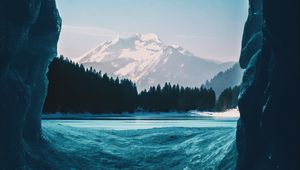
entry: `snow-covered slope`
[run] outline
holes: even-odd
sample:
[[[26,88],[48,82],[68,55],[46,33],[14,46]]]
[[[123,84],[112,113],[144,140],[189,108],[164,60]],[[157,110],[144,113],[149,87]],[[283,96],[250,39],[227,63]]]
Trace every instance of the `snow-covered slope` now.
[[[181,47],[175,45],[171,46],[168,46],[163,43],[158,36],[152,33],[148,33],[146,34],[135,34],[134,36],[127,38],[117,38],[111,41],[106,41],[77,59],[75,61],[83,64],[89,67],[91,66],[96,69],[109,74],[111,76],[130,79],[136,83],[139,90],[142,90],[151,86],[159,84],[163,84],[166,82],[177,83],[184,86],[199,86],[207,80],[210,79],[220,71],[226,70],[234,64],[232,63],[218,63],[197,57]]]

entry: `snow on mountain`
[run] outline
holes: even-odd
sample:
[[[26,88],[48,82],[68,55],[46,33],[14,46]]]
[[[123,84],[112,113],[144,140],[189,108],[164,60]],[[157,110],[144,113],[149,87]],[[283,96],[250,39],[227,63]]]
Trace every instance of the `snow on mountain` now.
[[[138,90],[142,90],[151,86],[155,86],[159,84],[163,85],[165,82],[169,82],[173,84],[179,84],[185,86],[199,86],[207,80],[210,79],[219,72],[227,69],[233,65],[233,62],[223,63],[219,63],[198,57],[181,47],[176,45],[169,46],[164,44],[156,34],[150,33],[145,34],[135,34],[134,36],[127,38],[121,38],[119,37],[111,41],[106,41],[77,59],[74,61],[89,67],[91,66],[97,70],[99,70],[111,76],[130,79],[137,84]]]

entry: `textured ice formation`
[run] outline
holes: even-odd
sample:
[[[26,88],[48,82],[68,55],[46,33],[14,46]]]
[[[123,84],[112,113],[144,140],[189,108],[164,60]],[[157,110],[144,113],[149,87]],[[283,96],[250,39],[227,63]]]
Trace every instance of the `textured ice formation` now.
[[[0,72],[0,133],[1,137],[0,144],[0,167],[6,169],[27,168],[34,164],[35,167],[39,167],[43,163],[38,163],[39,158],[34,156],[33,147],[41,143],[41,123],[40,116],[42,109],[47,88],[46,73],[49,63],[56,54],[56,47],[60,30],[61,21],[54,0],[31,0],[25,1],[11,0],[0,1]]]
[[[91,128],[68,126],[63,123],[58,123],[54,121],[48,121],[43,123],[43,135],[55,150],[52,156],[47,158],[53,162],[53,169],[101,169],[113,170],[120,169],[130,170],[134,169],[139,170],[152,170],[163,169],[186,170],[217,169],[232,170],[234,166],[236,155],[234,151],[235,145],[234,139],[235,137],[235,128],[226,127],[218,128],[180,128],[172,127],[130,130],[106,130],[90,127]]]
[[[243,78],[239,100],[240,119],[237,128],[237,144],[238,154],[237,169],[241,170],[254,169],[264,170],[275,169],[283,170],[288,169],[299,169],[299,83],[299,1],[289,0],[285,1],[275,0],[249,0],[250,6],[248,19],[245,25],[240,60],[240,64],[242,68],[246,68]]]

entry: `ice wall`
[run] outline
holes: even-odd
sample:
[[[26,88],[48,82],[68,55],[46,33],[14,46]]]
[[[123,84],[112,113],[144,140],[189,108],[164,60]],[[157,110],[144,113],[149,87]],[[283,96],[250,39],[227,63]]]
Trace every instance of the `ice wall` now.
[[[55,0],[1,0],[0,5],[0,97],[0,167],[6,169],[26,168],[33,167],[35,157],[32,152],[33,148],[42,141],[41,134],[41,122],[40,117],[46,93],[47,85],[46,73],[48,65],[52,59],[56,56],[56,48],[61,26],[61,20],[55,5]]]
[[[239,100],[240,119],[237,128],[237,144],[238,154],[237,169],[241,170],[254,169],[266,170],[273,169],[280,169],[284,170],[291,169],[299,169],[299,82],[299,51],[298,47],[299,43],[299,0],[249,0],[250,7],[249,14],[244,30],[240,60],[241,67],[246,69],[244,73]]]

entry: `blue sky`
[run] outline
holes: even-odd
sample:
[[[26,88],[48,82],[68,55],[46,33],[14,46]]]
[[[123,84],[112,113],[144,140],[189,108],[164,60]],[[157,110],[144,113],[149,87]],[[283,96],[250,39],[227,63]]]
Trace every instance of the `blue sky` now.
[[[63,20],[63,27],[59,43],[58,52],[70,58],[78,57],[99,44],[104,41],[113,39],[118,36],[123,37],[128,37],[137,33],[146,33],[151,32],[157,34],[164,43],[168,45],[176,44],[185,48],[199,57],[222,61],[237,61],[239,57],[241,40],[243,28],[247,16],[248,4],[248,0],[57,0],[57,5]]]

